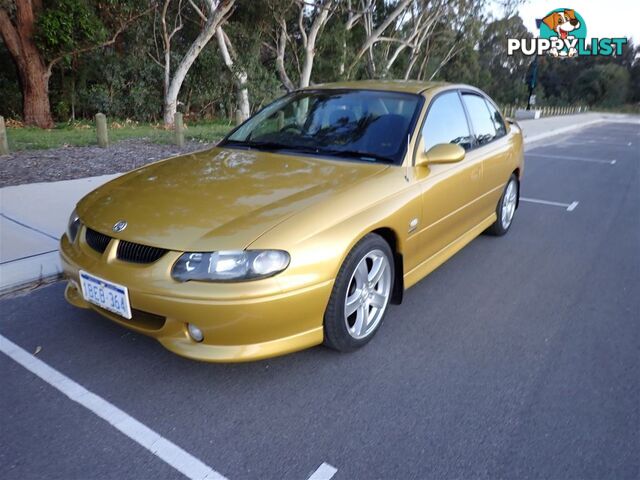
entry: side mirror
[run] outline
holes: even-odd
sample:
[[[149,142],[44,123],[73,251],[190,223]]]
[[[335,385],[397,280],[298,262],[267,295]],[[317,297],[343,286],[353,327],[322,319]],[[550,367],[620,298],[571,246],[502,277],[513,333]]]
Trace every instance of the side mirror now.
[[[455,163],[464,159],[466,151],[461,146],[449,143],[445,144],[438,144],[429,149],[427,152],[423,152],[422,143],[421,141],[419,148],[418,156],[416,160],[416,166],[425,166],[429,164],[440,164]]]

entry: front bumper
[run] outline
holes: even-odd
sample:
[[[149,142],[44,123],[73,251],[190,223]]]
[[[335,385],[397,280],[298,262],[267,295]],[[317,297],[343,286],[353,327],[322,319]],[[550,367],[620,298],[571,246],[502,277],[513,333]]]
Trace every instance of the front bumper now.
[[[257,281],[233,283],[177,282],[170,278],[171,267],[181,253],[171,252],[152,264],[140,265],[120,261],[115,258],[116,240],[100,255],[78,238],[73,246],[64,235],[61,241],[60,251],[64,275],[69,281],[64,295],[68,302],[78,307],[93,309],[102,315],[132,330],[154,337],[165,347],[175,353],[192,359],[215,362],[228,362],[256,360],[284,354],[321,344],[323,340],[323,316],[334,282],[328,281],[312,285],[298,285],[292,288],[291,282],[287,282],[288,289],[284,291],[277,276]],[[79,285],[79,269],[128,287],[133,319],[128,320],[84,301]],[[203,342],[194,342],[186,331],[187,323],[193,323],[205,333]],[[84,237],[84,229],[77,237]]]

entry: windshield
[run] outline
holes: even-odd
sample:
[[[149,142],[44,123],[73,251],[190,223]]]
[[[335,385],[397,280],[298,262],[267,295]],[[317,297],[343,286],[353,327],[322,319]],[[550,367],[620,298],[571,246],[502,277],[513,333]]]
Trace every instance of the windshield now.
[[[280,99],[265,108],[232,133],[222,142],[222,146],[235,146],[276,151],[291,151],[316,154],[367,161],[400,164],[405,153],[409,134],[418,114],[422,99],[419,95],[392,92],[359,90],[332,90],[298,91]]]

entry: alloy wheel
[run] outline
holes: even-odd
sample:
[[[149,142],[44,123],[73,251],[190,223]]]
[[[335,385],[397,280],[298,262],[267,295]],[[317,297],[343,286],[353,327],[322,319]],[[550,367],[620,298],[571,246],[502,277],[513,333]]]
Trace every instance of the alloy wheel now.
[[[389,300],[391,287],[391,270],[388,258],[383,251],[377,249],[369,252],[359,262],[351,277],[345,298],[344,309],[344,318],[348,332],[354,339],[363,339],[375,331],[383,316]]]
[[[509,183],[505,192],[502,202],[502,206],[501,221],[503,229],[507,230],[512,221],[515,211],[517,200],[517,183],[513,178]]]

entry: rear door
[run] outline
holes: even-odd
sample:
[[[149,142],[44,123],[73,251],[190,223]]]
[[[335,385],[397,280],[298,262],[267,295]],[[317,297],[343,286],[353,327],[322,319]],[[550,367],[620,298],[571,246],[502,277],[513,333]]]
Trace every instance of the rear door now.
[[[494,211],[510,174],[509,168],[512,163],[510,156],[512,151],[504,122],[496,107],[481,94],[471,91],[462,91],[463,102],[468,114],[474,134],[474,154],[482,160],[483,176],[481,184],[481,189],[478,193],[478,206],[482,214],[483,219],[491,215]]]

